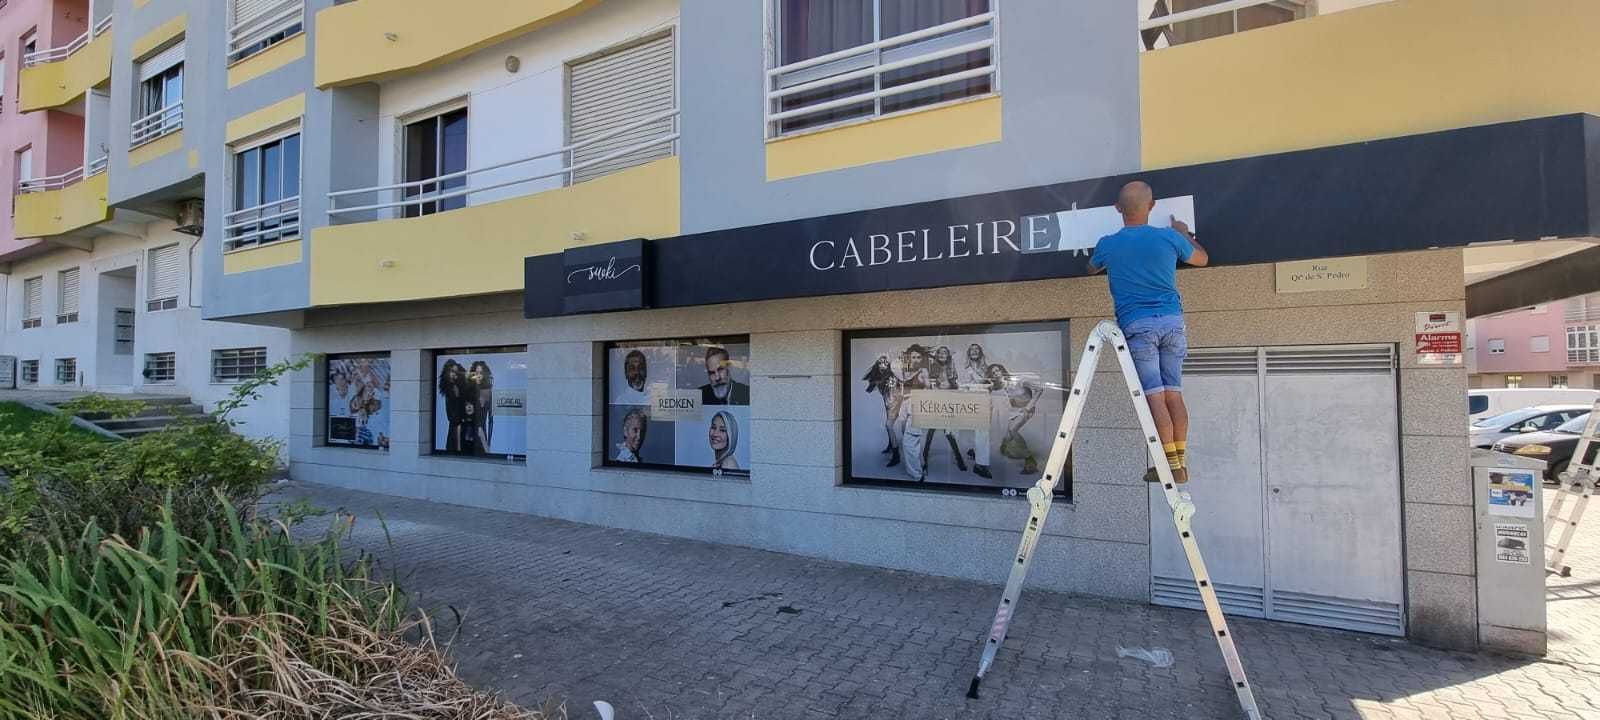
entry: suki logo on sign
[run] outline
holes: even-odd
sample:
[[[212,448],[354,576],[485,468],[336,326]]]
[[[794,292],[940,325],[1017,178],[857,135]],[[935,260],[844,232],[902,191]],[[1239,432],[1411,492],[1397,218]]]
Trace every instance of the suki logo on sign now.
[[[582,278],[592,282],[617,280],[632,272],[641,270],[641,264],[634,264],[621,269],[617,269],[617,259],[614,255],[604,264],[596,264],[571,270],[567,275],[567,283],[571,284],[576,276],[586,276]]]

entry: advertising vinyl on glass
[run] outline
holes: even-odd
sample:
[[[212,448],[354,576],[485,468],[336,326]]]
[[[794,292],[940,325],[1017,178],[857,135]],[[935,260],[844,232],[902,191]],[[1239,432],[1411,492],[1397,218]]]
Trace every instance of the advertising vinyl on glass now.
[[[1063,393],[1065,326],[1056,324],[1039,324],[969,332],[905,331],[905,335],[878,333],[849,340],[849,399],[851,476],[863,480],[1017,489],[1028,487],[1040,478],[1065,406]]]
[[[328,445],[386,449],[390,446],[390,359],[384,356],[329,357],[327,371],[327,441]]]
[[[527,353],[523,351],[446,351],[435,354],[435,398],[433,451],[438,454],[508,458],[526,456]]]
[[[747,474],[750,465],[749,344],[746,338],[723,340],[670,340],[618,343],[608,348],[606,463],[616,465],[646,465],[737,474]]]

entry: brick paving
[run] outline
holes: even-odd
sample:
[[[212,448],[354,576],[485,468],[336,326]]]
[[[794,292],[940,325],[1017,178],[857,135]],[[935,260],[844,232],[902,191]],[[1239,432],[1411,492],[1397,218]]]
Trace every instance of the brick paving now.
[[[464,678],[530,707],[563,701],[574,718],[593,718],[592,700],[612,702],[621,720],[841,718],[1086,718],[1198,720],[1241,717],[1219,655],[1200,613],[1045,592],[1026,593],[1006,645],[976,702],[964,697],[999,587],[519,515],[303,485],[288,485],[274,499],[307,499],[323,509],[345,509],[359,517],[352,540],[373,552],[430,608],[452,608],[464,618],[452,650]],[[1592,524],[1574,556],[1575,577],[1551,586],[1552,657],[1543,659],[1437,651],[1393,639],[1245,619],[1230,620],[1267,718],[1600,718],[1600,579],[1600,531]],[[1177,661],[1165,670],[1117,655],[1118,646],[1168,647]],[[445,610],[443,632],[454,631],[453,613]]]

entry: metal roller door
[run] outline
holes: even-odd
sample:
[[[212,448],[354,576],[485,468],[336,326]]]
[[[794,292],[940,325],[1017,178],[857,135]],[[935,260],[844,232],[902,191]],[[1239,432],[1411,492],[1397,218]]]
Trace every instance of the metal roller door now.
[[[1191,491],[1200,510],[1195,529],[1225,609],[1234,614],[1393,635],[1404,635],[1403,570],[1397,395],[1393,345],[1194,350],[1185,368],[1185,395],[1191,415]],[[1152,600],[1155,604],[1200,608],[1185,561],[1169,523],[1152,522]],[[1152,519],[1171,513],[1158,493],[1151,492]]]

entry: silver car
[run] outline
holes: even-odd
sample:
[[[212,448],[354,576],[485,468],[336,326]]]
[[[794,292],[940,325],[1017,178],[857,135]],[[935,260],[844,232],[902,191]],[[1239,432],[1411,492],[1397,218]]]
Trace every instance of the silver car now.
[[[1469,426],[1469,441],[1472,447],[1489,449],[1500,440],[1524,433],[1552,430],[1571,419],[1587,414],[1593,407],[1589,405],[1562,405],[1536,406],[1510,411],[1472,422]]]

